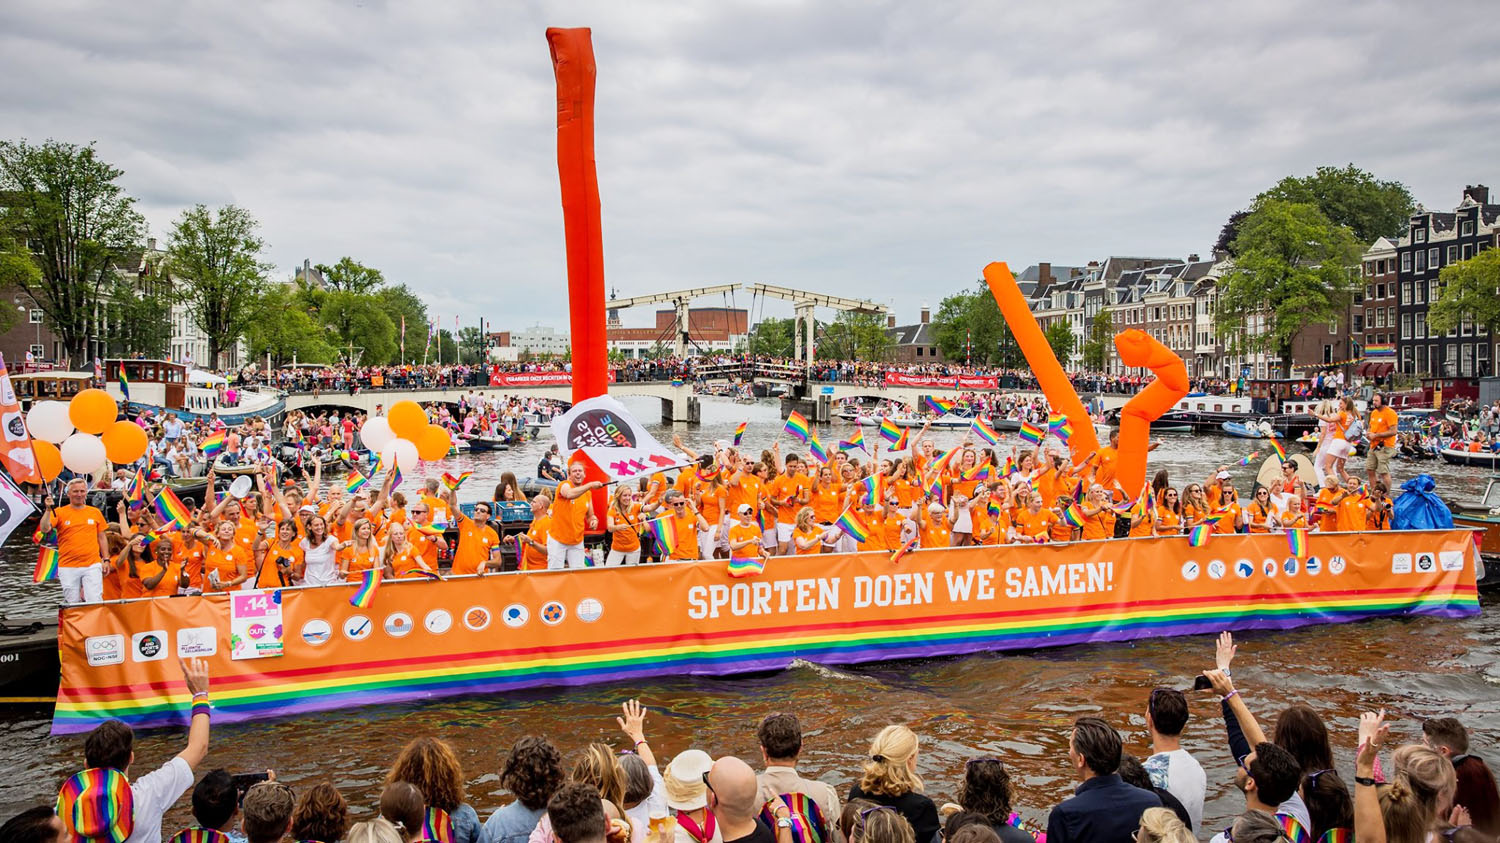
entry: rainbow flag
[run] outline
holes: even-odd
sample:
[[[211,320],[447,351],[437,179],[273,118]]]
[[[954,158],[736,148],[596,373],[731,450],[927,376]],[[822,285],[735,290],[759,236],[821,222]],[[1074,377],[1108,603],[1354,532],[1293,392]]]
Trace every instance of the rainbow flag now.
[[[1201,524],[1193,528],[1189,534],[1188,539],[1190,546],[1195,548],[1200,547],[1207,542],[1212,533],[1212,529],[1210,525],[1206,524]]]
[[[1241,458],[1236,464],[1241,467],[1249,466],[1253,460],[1259,456],[1258,451],[1255,451],[1245,457]]]
[[[759,556],[738,556],[731,554],[727,567],[729,577],[738,578],[756,576],[764,572],[765,560]]]
[[[720,466],[716,465],[706,473],[701,467],[695,468],[695,476],[698,482],[705,483],[710,483],[719,478],[721,471]]]
[[[1392,344],[1365,344],[1363,356],[1367,359],[1378,358],[1387,358],[1394,357],[1396,352],[1396,347]]]
[[[456,491],[472,474],[472,471],[465,471],[456,476],[445,471],[442,476],[442,481],[446,488],[452,491]]]
[[[905,435],[902,429],[898,428],[889,418],[882,418],[878,431],[880,436],[886,440],[893,443],[904,440]]]
[[[893,564],[899,563],[904,556],[914,550],[918,542],[918,538],[914,537],[908,541],[899,549],[892,553],[891,560]]]
[[[1270,445],[1273,450],[1281,460],[1283,462],[1285,462],[1287,458],[1285,450],[1277,437],[1273,434],[1269,439]]]
[[[867,451],[862,433],[862,429],[857,428],[854,434],[849,440],[841,440],[838,445],[840,451],[861,450]]]
[[[1018,470],[1017,465],[1012,455],[1007,455],[1002,471],[1002,476],[1008,478]]]
[[[1023,422],[1019,432],[1019,437],[1024,440],[1034,445],[1040,444],[1045,436],[1045,431],[1029,422]]]
[[[1068,419],[1066,415],[1053,413],[1049,415],[1047,422],[1048,430],[1054,433],[1060,429],[1064,424],[1068,423]]]
[[[144,505],[146,481],[139,468],[135,473],[129,477],[124,493],[124,497],[131,509]]]
[[[33,583],[41,583],[58,578],[59,554],[57,548],[42,546],[34,568]]]
[[[412,528],[422,535],[431,536],[439,536],[445,534],[446,526],[443,524],[428,524],[414,523]]]
[[[645,527],[655,537],[664,557],[670,557],[675,551],[678,545],[675,527],[671,522],[671,516],[662,516],[646,522]]]
[[[345,487],[347,494],[354,494],[368,484],[368,478],[357,470],[350,472],[347,478]]]
[[[892,443],[891,450],[898,451],[908,450],[909,446],[909,429],[904,428],[900,430],[899,438]]]
[[[1305,528],[1290,528],[1286,531],[1289,548],[1292,555],[1299,559],[1305,559],[1308,554],[1307,532]]]
[[[941,399],[929,395],[924,397],[924,403],[929,408],[940,415],[946,414],[952,411],[955,402],[949,400]]]
[[[1057,437],[1065,443],[1069,441],[1074,432],[1071,421],[1065,420],[1054,432]]]
[[[847,508],[838,518],[835,523],[839,528],[857,542],[862,543],[869,541],[870,529],[856,511]]]
[[[351,597],[349,601],[352,606],[362,609],[368,608],[381,583],[382,575],[382,569],[377,567],[369,569],[363,572],[363,581]]]
[[[211,460],[224,450],[227,438],[225,432],[221,430],[206,437],[200,442],[200,448],[205,458]]]
[[[877,508],[883,505],[883,487],[882,475],[877,473],[864,478],[856,484],[863,490],[864,504],[869,507]]]
[[[1063,510],[1062,517],[1063,521],[1073,527],[1081,528],[1084,524],[1085,518],[1080,506],[1076,503],[1072,503]]]
[[[748,427],[748,422],[741,422],[735,429],[733,436],[732,444],[736,447],[740,446],[743,437]]]
[[[971,429],[977,436],[991,445],[998,444],[999,434],[982,417],[977,417],[971,425]]]
[[[815,433],[810,433],[806,438],[810,455],[821,464],[827,464],[829,460],[829,455],[827,451],[824,447]]]
[[[775,519],[768,520],[765,508],[757,508],[755,512],[757,523],[762,532],[775,528]]]
[[[183,528],[187,528],[191,523],[191,513],[170,488],[164,488],[155,499],[154,508],[159,518],[166,523],[174,523]]]
[[[391,489],[393,490],[400,486],[403,478],[398,464],[391,472]]]
[[[985,480],[989,478],[991,473],[991,466],[987,463],[982,465],[977,465],[970,469],[962,470],[959,475],[963,481]]]
[[[129,390],[129,381],[123,365],[121,365],[118,374],[118,383],[125,401],[128,401],[130,397]]]
[[[1003,511],[999,502],[996,498],[991,497],[988,502],[986,508],[987,513],[993,518],[998,519],[1001,515]]]
[[[927,490],[930,497],[932,497],[934,502],[942,503],[944,500],[943,496],[944,490],[943,484],[940,478],[934,480]]]
[[[809,435],[809,426],[806,419],[798,412],[792,411],[789,415],[785,424],[784,430],[800,441],[806,443]]]
[[[40,545],[48,545],[56,548],[58,542],[58,538],[56,528],[52,527],[45,534],[39,530],[34,531],[32,537],[32,543]]]

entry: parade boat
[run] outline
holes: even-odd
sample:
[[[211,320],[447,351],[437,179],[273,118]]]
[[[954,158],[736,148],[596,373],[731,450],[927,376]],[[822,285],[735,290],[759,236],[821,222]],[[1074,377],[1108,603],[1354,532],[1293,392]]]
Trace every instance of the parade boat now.
[[[1479,467],[1494,470],[1500,469],[1500,454],[1489,450],[1471,451],[1464,449],[1445,447],[1440,450],[1440,457],[1448,464],[1471,467]]]
[[[897,415],[886,417],[898,428],[920,428],[927,426],[934,428],[970,428],[978,415],[968,408],[956,408],[955,410],[936,417],[927,417],[915,415]],[[878,426],[884,421],[882,417],[861,415],[857,417],[857,424],[864,426]],[[1019,429],[1018,422],[1015,429]]]
[[[1478,577],[1481,585],[1486,585],[1488,579],[1500,580],[1500,475],[1492,475],[1488,480],[1484,495],[1477,502],[1469,503],[1446,500],[1456,526],[1470,528],[1481,531],[1477,536],[1480,554],[1485,567]],[[1486,576],[1492,569],[1494,573],[1493,577]]]
[[[455,443],[462,441],[466,446],[467,450],[474,452],[489,451],[502,451],[509,450],[511,446],[510,441],[511,437],[503,436],[469,436],[456,439]]]
[[[0,704],[50,704],[56,700],[60,667],[58,644],[58,624],[55,618],[17,621],[0,617],[0,663],[4,668],[0,673]]]
[[[105,360],[105,389],[118,401],[125,405],[130,416],[171,413],[186,421],[208,421],[212,416],[229,426],[237,426],[257,417],[275,425],[286,411],[285,393],[264,387],[234,387],[223,377],[168,361],[141,359]],[[121,372],[125,375],[122,388]]]
[[[95,379],[92,373],[51,370],[48,371],[24,372],[11,375],[12,384],[18,400],[23,410],[28,410],[36,400],[51,400],[68,401],[80,391],[95,386]]]

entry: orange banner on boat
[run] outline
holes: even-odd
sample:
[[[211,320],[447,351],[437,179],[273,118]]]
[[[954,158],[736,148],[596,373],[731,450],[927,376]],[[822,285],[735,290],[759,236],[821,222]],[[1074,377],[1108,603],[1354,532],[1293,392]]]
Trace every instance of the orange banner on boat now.
[[[62,682],[52,730],[57,733],[84,732],[108,717],[145,727],[186,723],[190,701],[175,660],[181,654],[211,661],[217,723],[458,694],[489,694],[542,685],[571,685],[687,674],[723,675],[784,668],[794,659],[841,664],[1247,629],[1279,629],[1392,615],[1464,616],[1478,613],[1474,544],[1467,530],[1310,534],[1306,559],[1292,555],[1282,534],[1217,536],[1198,549],[1179,537],[918,551],[893,564],[888,553],[773,557],[760,576],[731,580],[724,560],[383,583],[367,609],[349,604],[355,585],[150,600],[66,608],[61,614]]]

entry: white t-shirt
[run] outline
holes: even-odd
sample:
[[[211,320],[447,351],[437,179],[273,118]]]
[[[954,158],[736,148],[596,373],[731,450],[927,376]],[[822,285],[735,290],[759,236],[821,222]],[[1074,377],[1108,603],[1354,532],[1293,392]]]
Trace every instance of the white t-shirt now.
[[[179,757],[174,757],[160,768],[131,783],[134,811],[133,830],[124,843],[162,843],[162,815],[189,789],[195,785],[191,765]]]
[[[674,814],[667,806],[663,778],[655,766],[647,765],[653,782],[653,788],[650,794],[636,806],[626,809],[625,813],[632,823],[633,828],[640,827],[649,829],[652,816],[665,817]]]
[[[1206,775],[1200,764],[1185,750],[1179,749],[1168,752],[1152,754],[1143,764],[1154,786],[1168,791],[1180,801],[1190,816],[1194,833],[1201,833],[1206,789]]]
[[[323,586],[339,584],[345,581],[338,573],[336,558],[336,548],[339,542],[336,538],[329,536],[317,548],[311,547],[307,538],[301,541],[305,563],[304,584],[311,586]]]

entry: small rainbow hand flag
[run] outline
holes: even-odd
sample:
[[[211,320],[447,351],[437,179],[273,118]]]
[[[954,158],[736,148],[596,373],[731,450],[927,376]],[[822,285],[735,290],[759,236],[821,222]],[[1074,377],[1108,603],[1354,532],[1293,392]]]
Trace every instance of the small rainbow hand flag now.
[[[940,415],[946,414],[952,411],[954,404],[952,400],[940,399],[930,395],[925,397],[925,405],[932,410]]]
[[[1062,426],[1068,422],[1067,416],[1063,414],[1052,413],[1048,415],[1047,426],[1049,431],[1056,433]]]
[[[357,470],[354,470],[347,476],[345,489],[348,494],[353,494],[357,492],[367,485],[369,479]]]
[[[998,519],[1001,515],[1003,510],[997,498],[991,497],[987,503],[986,510],[990,517]]]
[[[44,533],[39,530],[34,531],[32,537],[32,543],[40,545],[46,545],[56,547],[58,543],[58,536],[55,526]]]
[[[844,532],[860,544],[869,541],[870,529],[857,512],[851,509],[846,509],[838,518],[835,523]]]
[[[1259,456],[1258,450],[1242,458],[1238,461],[1237,465],[1242,467],[1249,466],[1253,460]]]
[[[128,480],[124,496],[131,509],[144,505],[145,501],[144,495],[146,482],[140,469],[138,469]]]
[[[943,503],[943,497],[944,489],[941,477],[934,480],[928,489],[928,495],[932,498],[934,502]]]
[[[909,446],[909,429],[904,428],[900,430],[898,439],[891,445],[891,450],[898,451],[908,450]]]
[[[897,564],[909,553],[915,549],[918,539],[914,537],[908,541],[899,549],[892,553],[891,560],[892,564]]]
[[[456,476],[445,471],[442,476],[442,480],[446,488],[452,491],[456,491],[472,474],[472,471],[465,471]]]
[[[757,555],[752,556],[738,555],[732,553],[727,566],[727,570],[730,577],[739,578],[755,576],[764,572],[765,560]],[[753,548],[747,548],[734,553],[742,553]]]
[[[865,446],[862,429],[857,428],[854,434],[849,440],[841,440],[838,446],[840,451],[861,450],[867,450]]]
[[[882,418],[878,431],[880,436],[884,439],[889,442],[895,443],[904,439],[904,432],[899,428],[888,418]]]
[[[881,476],[877,473],[864,478],[857,483],[862,490],[862,495],[865,505],[871,507],[879,507],[883,502],[881,492],[882,481]]]
[[[393,469],[391,473],[391,489],[393,490],[400,486],[403,478],[398,464]]]
[[[34,568],[33,583],[41,583],[58,578],[59,554],[57,548],[42,546]]]
[[[798,412],[792,411],[789,415],[785,424],[784,431],[805,444],[808,440],[809,430],[809,426],[806,419]]]
[[[1017,472],[1018,468],[1013,456],[1007,455],[1002,471],[1002,476],[1008,478],[1013,474]]]
[[[164,488],[155,499],[154,508],[159,518],[165,523],[174,523],[183,528],[187,528],[191,523],[191,513],[170,488]]]
[[[1305,559],[1308,554],[1307,532],[1305,528],[1289,528],[1287,531],[1287,538],[1290,551],[1292,555],[1299,559]]]
[[[1079,505],[1074,503],[1064,509],[1062,515],[1064,522],[1073,527],[1082,527],[1085,521],[1085,517]]]
[[[1206,524],[1201,524],[1193,528],[1189,534],[1188,539],[1190,546],[1195,548],[1200,547],[1207,542],[1212,533],[1212,529],[1210,525]]]
[[[710,483],[719,478],[721,471],[720,466],[716,465],[706,472],[701,467],[695,468],[695,476],[698,482],[705,483]]]
[[[975,467],[961,471],[960,476],[963,481],[985,480],[989,478],[991,473],[991,466],[987,463],[982,465],[976,465]]]
[[[1040,444],[1045,436],[1045,430],[1032,424],[1028,421],[1022,423],[1019,433],[1020,438],[1034,445]]]
[[[981,417],[977,417],[971,425],[971,430],[980,438],[991,445],[997,444],[999,439],[999,434]]]
[[[663,516],[646,522],[646,529],[655,537],[663,555],[669,557],[674,554],[678,545],[675,527],[671,522],[671,516]]]
[[[1070,420],[1065,420],[1054,432],[1057,437],[1065,443],[1069,441],[1074,432],[1072,425]]]
[[[416,523],[413,527],[418,533],[428,536],[440,536],[444,534],[445,530],[445,525],[441,524],[428,524]]]
[[[227,438],[225,432],[221,430],[203,439],[200,443],[200,448],[205,458],[211,460],[224,450]]]
[[[827,464],[829,460],[829,454],[820,441],[815,433],[810,433],[806,440],[809,447],[809,452],[811,456],[821,464]]]
[[[129,387],[129,381],[123,365],[121,365],[118,375],[118,383],[123,396],[126,401],[130,400]]]
[[[364,609],[369,607],[381,583],[382,575],[382,568],[372,568],[363,572],[363,578],[362,582],[350,599],[350,604],[357,608]]]
[[[1282,461],[1285,462],[1287,458],[1285,450],[1277,437],[1273,434],[1269,440],[1270,445],[1273,450]]]
[[[733,435],[732,444],[736,447],[740,446],[743,437],[748,427],[748,422],[741,422],[736,428]]]

